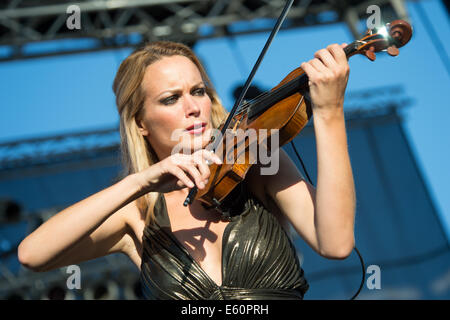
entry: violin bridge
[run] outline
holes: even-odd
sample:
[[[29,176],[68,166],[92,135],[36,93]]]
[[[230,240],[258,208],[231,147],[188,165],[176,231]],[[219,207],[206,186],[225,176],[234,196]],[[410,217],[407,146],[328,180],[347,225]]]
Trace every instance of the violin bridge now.
[[[239,126],[240,120],[237,120],[234,125],[232,131],[233,134],[235,134],[237,129],[238,124]]]

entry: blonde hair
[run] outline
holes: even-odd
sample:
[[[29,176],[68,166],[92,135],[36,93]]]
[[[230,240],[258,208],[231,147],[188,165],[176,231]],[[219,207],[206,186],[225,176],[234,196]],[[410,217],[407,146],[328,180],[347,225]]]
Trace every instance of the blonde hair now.
[[[116,103],[120,117],[121,152],[125,176],[142,171],[159,161],[151,145],[140,132],[137,123],[144,103],[145,93],[141,86],[147,66],[167,56],[181,55],[187,57],[196,65],[200,72],[206,87],[206,91],[212,102],[211,118],[213,127],[217,129],[227,116],[227,112],[224,108],[201,63],[190,48],[183,44],[169,41],[158,41],[149,43],[136,50],[121,63],[113,83],[113,88],[116,98]],[[145,216],[146,225],[154,219],[154,206],[158,196],[158,192],[150,192],[137,199],[137,207]]]

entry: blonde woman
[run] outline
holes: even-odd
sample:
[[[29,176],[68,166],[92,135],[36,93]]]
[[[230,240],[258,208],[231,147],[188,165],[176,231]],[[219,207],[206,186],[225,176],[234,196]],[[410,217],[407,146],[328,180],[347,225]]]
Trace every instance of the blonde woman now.
[[[232,214],[229,220],[221,219],[222,209],[205,209],[198,200],[184,208],[183,203],[191,187],[204,188],[210,173],[206,160],[222,163],[220,158],[205,149],[213,128],[217,128],[227,115],[202,66],[192,51],[182,44],[170,42],[153,42],[137,50],[122,62],[113,84],[120,120],[123,159],[127,174],[117,183],[75,204],[55,215],[22,241],[18,253],[20,262],[30,269],[42,272],[119,252],[128,256],[138,268],[145,297],[152,299],[302,299],[309,287],[286,229],[289,222],[301,237],[320,255],[332,259],[342,259],[349,255],[354,246],[354,217],[355,199],[353,178],[348,154],[343,109],[343,100],[349,72],[348,62],[341,46],[336,44],[318,51],[313,59],[301,65],[309,77],[317,146],[318,166],[317,189],[306,183],[286,153],[280,151],[279,170],[275,175],[261,175],[256,164],[248,173],[245,179],[226,200],[222,208]],[[202,146],[190,154],[174,153],[174,147]],[[172,136],[175,131],[179,133],[177,140]]]

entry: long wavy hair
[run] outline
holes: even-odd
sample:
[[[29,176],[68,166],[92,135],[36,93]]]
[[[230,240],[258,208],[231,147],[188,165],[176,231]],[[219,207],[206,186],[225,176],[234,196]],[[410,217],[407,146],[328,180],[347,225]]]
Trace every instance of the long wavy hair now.
[[[140,132],[137,124],[144,104],[145,94],[141,86],[147,66],[165,57],[179,55],[187,57],[195,64],[200,72],[206,87],[206,91],[212,102],[211,118],[213,127],[217,129],[228,114],[224,108],[203,66],[192,50],[187,46],[181,43],[165,41],[158,41],[149,43],[131,53],[121,64],[118,70],[113,83],[113,90],[116,97],[116,103],[120,117],[121,154],[124,171],[123,176],[142,171],[159,161],[151,145]],[[158,192],[150,192],[137,199],[137,205],[140,211],[145,216],[146,225],[154,219],[154,206],[158,196]]]

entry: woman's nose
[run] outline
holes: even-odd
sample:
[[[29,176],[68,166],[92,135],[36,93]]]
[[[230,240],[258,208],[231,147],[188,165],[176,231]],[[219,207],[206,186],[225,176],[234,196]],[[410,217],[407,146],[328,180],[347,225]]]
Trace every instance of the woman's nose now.
[[[186,117],[192,116],[196,116],[200,113],[200,109],[195,100],[189,95],[187,95],[187,96],[184,101],[185,101],[184,105]]]

